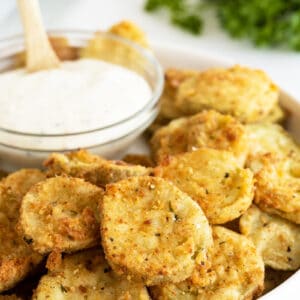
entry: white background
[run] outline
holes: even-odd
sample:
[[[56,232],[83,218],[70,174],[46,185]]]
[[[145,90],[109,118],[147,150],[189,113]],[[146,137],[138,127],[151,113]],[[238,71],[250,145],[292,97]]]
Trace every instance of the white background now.
[[[170,26],[166,18],[160,16],[147,14],[143,12],[143,8],[144,0],[40,0],[45,24],[48,29],[90,29],[92,30],[103,29],[116,22],[122,19],[130,19],[138,23],[145,30],[149,37],[150,41],[168,44],[173,44],[177,46],[191,48],[195,51],[207,53],[213,56],[229,58],[235,63],[240,63],[265,69],[279,85],[285,89],[295,97],[300,99],[300,53],[278,50],[274,50],[256,49],[246,41],[234,41],[219,29],[217,21],[211,13],[207,14],[205,23],[207,24],[203,36],[193,36],[183,32]],[[15,0],[0,0],[0,38],[21,32],[21,28],[19,18],[15,8]]]

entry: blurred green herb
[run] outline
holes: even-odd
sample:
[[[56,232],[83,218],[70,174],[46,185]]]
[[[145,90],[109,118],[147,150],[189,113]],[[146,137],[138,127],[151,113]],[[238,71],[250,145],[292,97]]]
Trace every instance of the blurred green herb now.
[[[194,34],[200,34],[203,26],[203,13],[207,7],[213,7],[216,11],[219,20],[222,27],[234,38],[245,38],[249,39],[255,44],[259,46],[281,46],[300,51],[300,0],[193,0],[147,0],[145,7],[147,11],[154,12],[165,8],[170,14],[170,19],[172,23]]]
[[[200,34],[202,30],[203,24],[201,13],[201,9],[197,2],[196,5],[192,5],[185,0],[148,0],[145,5],[145,9],[150,12],[154,12],[164,8],[170,12],[170,19],[173,24],[193,34]]]

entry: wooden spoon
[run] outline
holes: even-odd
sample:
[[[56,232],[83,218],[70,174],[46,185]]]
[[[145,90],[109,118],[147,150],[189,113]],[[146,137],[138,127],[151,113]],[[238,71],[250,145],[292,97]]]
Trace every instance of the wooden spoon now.
[[[34,72],[36,71],[50,69],[59,67],[60,62],[53,49],[52,48],[42,22],[42,19],[40,10],[38,0],[18,0],[18,4],[21,17],[23,23],[25,39],[26,55],[26,67],[29,72]]]

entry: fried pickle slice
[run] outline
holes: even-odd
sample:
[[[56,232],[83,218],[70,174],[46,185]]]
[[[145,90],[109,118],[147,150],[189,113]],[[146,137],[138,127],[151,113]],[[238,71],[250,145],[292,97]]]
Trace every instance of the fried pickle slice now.
[[[98,203],[102,199],[103,193],[102,189],[80,179],[76,178],[58,176],[46,180],[35,185],[24,197],[21,205],[20,214],[20,228],[25,240],[31,241],[32,248],[41,253],[48,253],[57,249],[64,252],[71,252],[91,247],[99,242],[99,217],[97,209]]]
[[[30,246],[23,239],[18,233],[16,229],[17,222],[19,218],[19,210],[23,196],[29,189],[32,185],[45,179],[45,175],[40,171],[36,169],[23,169],[9,175],[0,182],[0,292],[7,290],[13,287],[19,282],[25,278],[27,274],[31,272],[42,260],[42,256],[32,250]]]
[[[231,114],[243,123],[251,123],[260,121],[270,114],[274,106],[278,104],[279,94],[279,89],[264,72],[260,70],[256,70],[236,65],[230,68],[209,69],[199,73],[195,76],[191,76],[182,82],[177,90],[175,102],[175,106],[180,109],[183,113],[189,115],[197,113],[205,109],[213,109],[223,113]]]
[[[263,124],[257,124],[247,125],[246,128],[250,138],[250,154],[247,160],[247,166],[254,172],[256,181],[255,202],[261,209],[272,214],[276,214],[300,225],[300,204],[299,200],[300,180],[300,147],[288,133],[280,126],[276,124],[265,123]]]
[[[101,249],[91,249],[74,254],[67,255],[62,259],[61,263],[49,271],[46,275],[42,277],[32,299],[34,300],[55,299],[83,299],[120,300],[127,299],[138,300],[150,300],[147,290],[143,284],[137,282],[129,281],[124,277],[120,277],[115,274],[107,263]]]
[[[172,283],[151,287],[151,293],[156,300],[228,300],[253,299],[260,295],[263,289],[264,279],[264,266],[261,257],[257,252],[252,242],[245,237],[239,234],[220,226],[214,226],[213,230],[214,246],[212,250],[212,265],[210,270],[206,273],[207,280],[205,285],[195,283],[190,279],[177,284]]]
[[[160,162],[168,156],[185,152],[195,151],[196,150],[204,147],[230,151],[234,153],[241,165],[244,165],[248,152],[248,135],[247,135],[243,125],[238,121],[229,115],[224,115],[212,110],[210,111],[205,111],[190,117],[177,119],[172,121],[168,125],[157,130],[153,136],[150,143],[153,155],[156,161]]]
[[[107,258],[114,271],[119,274],[125,274],[136,280],[142,280],[145,284],[150,285],[166,282],[179,282],[190,276],[197,262],[207,263],[207,253],[212,244],[211,230],[207,220],[200,207],[188,196],[171,183],[160,178],[145,176],[141,177],[132,177],[114,184],[108,185],[103,200],[100,204],[101,218],[101,228],[102,244]]]
[[[124,20],[111,26],[108,30],[108,32],[114,34],[132,41],[145,48],[149,48],[149,45],[145,32],[143,32],[141,28],[131,21],[128,20]]]
[[[253,163],[253,156],[269,153],[276,153],[276,155],[292,157],[296,155],[300,155],[300,150],[299,146],[287,131],[284,130],[281,126],[277,124],[267,123],[260,123],[256,124],[249,124],[245,126],[247,132],[249,137],[250,147],[250,156]]]
[[[126,67],[140,74],[145,74],[145,64],[147,63],[139,47],[146,48],[149,50],[146,35],[137,25],[129,21],[123,21],[116,24],[107,30],[107,32],[113,35],[103,35],[101,32],[96,34],[88,43],[86,47],[80,49],[79,54],[80,58],[84,58],[99,59]],[[118,38],[118,36],[126,40],[124,41]],[[129,42],[133,42],[137,45],[133,45]]]
[[[277,270],[297,270],[300,266],[300,227],[290,222],[279,217],[270,215],[261,211],[258,207],[252,206],[247,211],[240,219],[240,229],[241,233],[251,239],[255,245],[258,252],[262,255],[265,265]]]
[[[188,129],[187,124],[188,122],[186,118],[180,118],[172,121],[167,125],[162,127],[156,131],[150,141],[150,145],[153,159],[158,163],[160,163],[169,156],[172,156],[181,153],[187,152],[188,144],[188,140],[187,133]]]
[[[160,100],[161,108],[160,106],[159,118],[162,120],[170,120],[181,117],[185,115],[180,109],[176,107],[175,102],[176,96],[178,89],[182,82],[189,78],[197,75],[198,71],[189,70],[185,70],[169,69],[165,71],[165,81],[163,93]]]
[[[133,176],[137,176],[147,174],[150,170],[140,165],[131,165],[121,161],[112,161],[106,160],[96,155],[91,154],[85,150],[78,150],[80,151],[71,152],[66,154],[56,153],[51,154],[48,159],[44,162],[44,166],[48,168],[48,177],[65,174],[74,177],[80,178],[99,186],[105,186],[106,184],[116,182],[125,178]]]
[[[295,157],[285,157],[272,153],[268,153],[263,155],[257,156],[249,160],[249,166],[255,173],[255,202],[259,208],[266,212],[278,215],[295,223],[300,225],[300,159]]]
[[[254,189],[253,175],[250,170],[241,168],[233,154],[229,152],[207,148],[203,148],[195,151],[174,156],[164,161],[161,165],[154,169],[155,176],[159,176],[171,181],[179,188],[190,196],[200,205],[211,224],[222,224],[235,219],[242,215],[250,206],[253,199]]]

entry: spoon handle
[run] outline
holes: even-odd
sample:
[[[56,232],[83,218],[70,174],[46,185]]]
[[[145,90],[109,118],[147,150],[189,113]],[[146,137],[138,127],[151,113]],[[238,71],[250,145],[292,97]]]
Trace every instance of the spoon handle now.
[[[49,41],[43,24],[38,0],[18,0],[18,5],[24,29],[25,40],[26,54],[26,67],[29,72],[32,72],[59,67],[59,60],[52,48]]]

